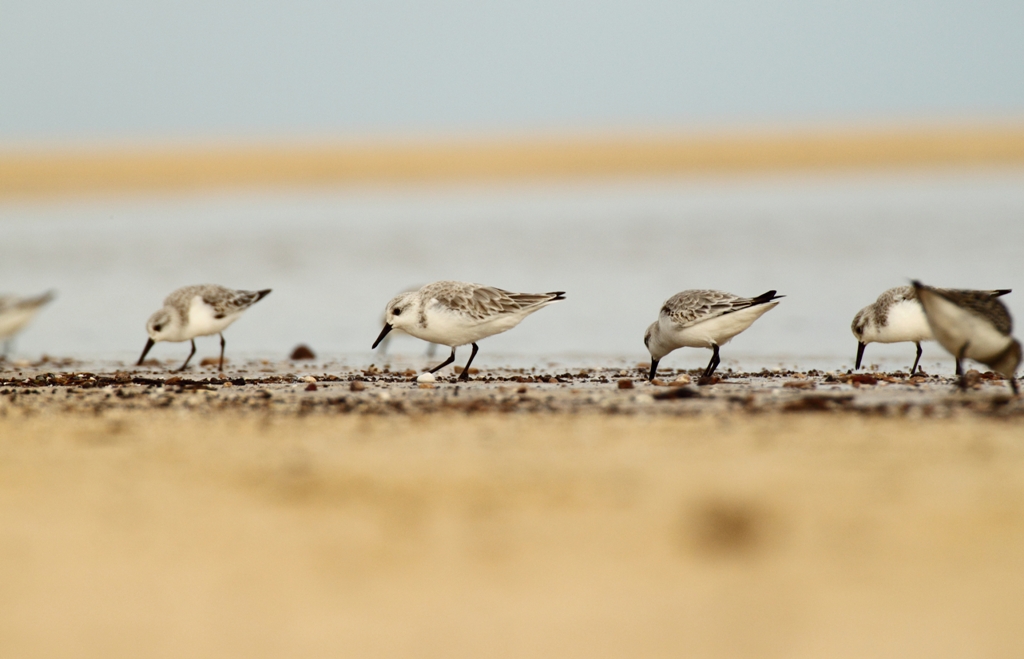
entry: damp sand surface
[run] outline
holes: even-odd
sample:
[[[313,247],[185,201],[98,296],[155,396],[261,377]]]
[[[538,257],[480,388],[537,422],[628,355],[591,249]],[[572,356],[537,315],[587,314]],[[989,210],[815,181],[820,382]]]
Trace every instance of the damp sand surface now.
[[[639,369],[482,370],[467,384],[444,377],[426,389],[402,371],[282,364],[170,373],[159,366],[106,369],[69,361],[27,364],[0,372],[0,655],[13,657],[544,656],[623,657],[1013,657],[1024,652],[1018,616],[1024,605],[1024,408],[1002,382],[977,373],[962,393],[945,377],[908,378],[905,373],[733,372],[702,386],[692,372],[664,371],[662,386],[643,382]]]

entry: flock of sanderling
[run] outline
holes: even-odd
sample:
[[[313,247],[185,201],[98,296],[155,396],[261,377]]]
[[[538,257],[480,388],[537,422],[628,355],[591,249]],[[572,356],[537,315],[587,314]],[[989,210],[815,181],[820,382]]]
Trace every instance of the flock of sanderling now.
[[[918,351],[910,374],[917,370],[922,352],[921,341],[935,340],[954,356],[960,383],[964,385],[962,361],[967,358],[981,363],[1008,379],[1015,394],[1019,389],[1014,375],[1022,357],[1021,344],[1012,337],[1012,318],[1000,298],[1010,290],[973,290],[934,288],[915,281],[911,285],[889,289],[855,315],[851,328],[859,343],[855,368],[859,369],[867,343],[915,342]],[[383,329],[372,346],[375,350],[394,329],[429,342],[451,347],[450,357],[427,372],[433,373],[455,361],[456,347],[470,345],[472,352],[459,377],[466,381],[481,339],[509,330],[540,308],[565,299],[563,291],[544,293],[514,293],[490,286],[442,280],[396,296],[386,306]],[[711,348],[713,354],[702,376],[710,379],[720,362],[719,349],[760,317],[779,304],[780,297],[773,289],[751,299],[716,290],[687,290],[670,297],[661,308],[657,320],[647,328],[643,340],[651,356],[649,379],[654,380],[660,360],[679,347]],[[233,290],[215,284],[179,288],[166,298],[162,308],[151,316],[146,325],[149,338],[138,362],[139,366],[157,341],[191,342],[191,352],[179,370],[184,370],[196,351],[195,337],[219,334],[221,346],[220,366],[223,370],[225,342],[222,332],[246,310],[272,291]],[[34,298],[0,297],[0,339],[5,341],[5,355],[10,341],[53,296],[48,293]]]

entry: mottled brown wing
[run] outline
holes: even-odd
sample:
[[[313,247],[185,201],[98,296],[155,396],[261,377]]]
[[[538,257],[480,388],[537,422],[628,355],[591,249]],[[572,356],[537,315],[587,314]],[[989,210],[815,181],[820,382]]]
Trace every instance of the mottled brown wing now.
[[[695,323],[743,309],[750,306],[755,302],[750,298],[742,298],[722,291],[706,290],[685,291],[669,299],[662,308],[661,313],[668,316],[676,326],[682,329]]]
[[[939,294],[960,306],[984,318],[988,319],[999,332],[1008,336],[1012,333],[1012,319],[1007,308],[997,297],[993,297],[990,291],[960,290],[935,289]]]

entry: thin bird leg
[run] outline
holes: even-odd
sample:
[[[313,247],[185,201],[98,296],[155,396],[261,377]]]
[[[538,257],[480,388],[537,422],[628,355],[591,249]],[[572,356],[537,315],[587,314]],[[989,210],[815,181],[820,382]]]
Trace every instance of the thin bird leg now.
[[[1009,380],[1012,391],[1015,397],[1019,395],[1019,390],[1017,381],[1015,375],[1012,375]]]
[[[915,342],[916,348],[916,358],[913,366],[912,367],[910,375],[913,376],[918,367],[919,363],[921,357],[923,352],[922,347],[920,342]]]
[[[651,381],[655,378],[658,366],[660,360],[656,359],[652,359],[649,376],[649,381]]]
[[[961,390],[966,390],[967,384],[965,376],[963,371],[962,364],[963,359],[969,344],[967,341],[961,348],[956,357],[956,373],[959,377],[958,385]]]
[[[219,367],[219,372],[223,372],[224,355],[226,343],[225,339],[222,333],[219,333],[221,349]]]
[[[448,359],[442,363],[427,372],[434,373],[444,367],[450,364],[454,361],[455,357],[455,349],[456,348],[452,347],[451,353]]]
[[[713,353],[712,357],[702,377],[706,378],[711,377],[717,368],[720,362],[719,351],[719,345],[712,345]]]
[[[196,346],[193,338],[191,341],[191,351],[188,357],[185,362],[178,370],[178,372],[184,371],[187,367],[189,362],[194,355],[196,351]]]
[[[464,368],[460,375],[459,379],[464,381],[468,381],[469,377],[469,370],[470,366],[478,351],[478,347],[476,343],[472,343],[472,350],[471,355]]]

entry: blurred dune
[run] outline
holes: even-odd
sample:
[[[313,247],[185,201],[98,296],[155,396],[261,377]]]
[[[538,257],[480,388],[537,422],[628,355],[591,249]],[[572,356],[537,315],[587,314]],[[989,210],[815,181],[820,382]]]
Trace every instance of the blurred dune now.
[[[639,134],[635,135],[390,141],[367,141],[278,144],[199,144],[171,146],[11,147],[0,150],[0,198],[127,192],[157,192],[277,186],[327,186],[352,183],[548,179],[624,176],[674,175],[785,170],[807,171],[940,166],[1014,165],[1024,163],[1024,125],[1008,124],[984,127],[959,126],[844,130],[784,131],[708,134]]]
[[[115,410],[93,416],[0,416],[0,518],[0,655],[7,657],[395,657],[1017,657],[1024,649],[1018,615],[1024,600],[1024,463],[1018,425],[997,420],[837,417],[829,414],[659,418],[538,415],[450,415],[397,417],[164,414]]]

